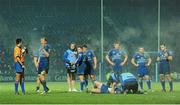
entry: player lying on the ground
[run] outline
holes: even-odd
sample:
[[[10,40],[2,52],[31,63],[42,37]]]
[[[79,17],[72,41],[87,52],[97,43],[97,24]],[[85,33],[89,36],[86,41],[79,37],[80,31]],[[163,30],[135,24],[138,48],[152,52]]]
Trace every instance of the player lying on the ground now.
[[[131,73],[122,73],[120,76],[120,81],[122,89],[121,92],[126,93],[134,93],[132,94],[138,93],[138,83],[136,77]]]
[[[105,93],[109,93],[114,94],[115,92],[115,87],[117,84],[118,83],[114,82],[110,85],[112,86],[110,87],[106,84],[101,83],[103,82],[95,81],[94,83],[94,87],[91,91],[91,93],[103,93],[101,94]]]

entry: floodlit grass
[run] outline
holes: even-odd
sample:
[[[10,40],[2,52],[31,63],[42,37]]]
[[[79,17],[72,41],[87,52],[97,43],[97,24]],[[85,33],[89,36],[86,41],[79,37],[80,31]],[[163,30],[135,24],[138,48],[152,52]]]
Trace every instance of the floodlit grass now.
[[[167,92],[165,93],[161,92],[161,87],[160,83],[153,83],[152,86],[155,91],[156,92],[148,92],[148,94],[125,94],[127,95],[121,94],[92,94],[84,92],[79,92],[75,93],[71,92],[67,92],[67,84],[63,82],[49,82],[48,85],[52,92],[45,95],[40,95],[35,92],[36,84],[31,82],[26,82],[25,85],[26,91],[26,95],[15,95],[14,92],[14,83],[10,82],[4,83],[5,82],[1,83],[0,84],[0,104],[5,104],[3,103],[10,104],[14,103],[17,104],[61,104],[59,103],[66,104],[115,104],[120,104],[120,103],[124,104],[128,103],[129,104],[133,103],[134,104],[166,104],[173,104],[180,103],[180,83],[174,83],[174,90],[176,90],[172,93]],[[79,83],[77,83],[77,88],[79,88]],[[168,85],[166,82],[166,84],[168,90]],[[42,86],[41,89],[42,91]]]

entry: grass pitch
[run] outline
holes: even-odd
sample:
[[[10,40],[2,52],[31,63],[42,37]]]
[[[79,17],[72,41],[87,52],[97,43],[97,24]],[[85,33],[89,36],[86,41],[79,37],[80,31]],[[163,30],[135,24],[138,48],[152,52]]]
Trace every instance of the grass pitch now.
[[[156,91],[154,92],[148,92],[148,94],[125,94],[127,95],[121,94],[92,94],[84,92],[80,93],[80,92],[75,93],[73,92],[67,92],[67,84],[63,82],[49,82],[48,85],[52,92],[45,95],[43,95],[37,94],[35,91],[36,83],[28,82],[25,83],[26,93],[26,95],[15,95],[14,92],[14,83],[10,82],[4,83],[0,82],[0,104],[50,104],[175,104],[180,103],[180,83],[174,83],[174,92],[171,93],[167,92],[165,93],[161,92],[161,87],[160,83],[152,83],[152,88]],[[145,82],[144,84],[144,88],[147,89]],[[79,83],[77,83],[77,90],[79,87]],[[166,82],[166,86],[168,90],[168,85]],[[42,91],[42,86],[41,89]]]

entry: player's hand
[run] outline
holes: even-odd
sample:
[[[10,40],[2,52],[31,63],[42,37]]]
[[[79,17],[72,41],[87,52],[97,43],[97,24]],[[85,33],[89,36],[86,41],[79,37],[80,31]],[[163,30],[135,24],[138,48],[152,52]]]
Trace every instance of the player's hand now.
[[[150,66],[150,64],[146,64],[146,66]]]
[[[168,57],[168,53],[167,52],[163,55],[167,58]]]
[[[113,66],[116,65],[112,62],[109,63]]]
[[[137,67],[140,65],[136,64],[134,65]]]
[[[94,68],[94,71],[97,67],[96,63],[93,68]]]
[[[121,62],[120,64],[122,67],[125,63],[126,62]]]
[[[160,61],[160,57],[158,57],[157,59],[158,63]]]
[[[25,53],[25,49],[23,47],[22,52],[23,53]]]
[[[43,48],[42,51],[45,52],[47,51]]]
[[[26,66],[22,65],[22,68],[25,69],[25,67]]]

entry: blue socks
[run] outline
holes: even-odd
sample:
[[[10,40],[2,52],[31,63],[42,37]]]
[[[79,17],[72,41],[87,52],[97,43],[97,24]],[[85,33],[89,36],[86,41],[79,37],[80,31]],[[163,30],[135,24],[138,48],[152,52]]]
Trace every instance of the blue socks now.
[[[15,94],[18,94],[18,81],[15,81]]]
[[[151,81],[149,80],[147,81],[146,82],[149,90],[150,88],[151,90]]]
[[[80,82],[80,89],[82,92],[85,85],[86,87],[86,81],[84,80]]]
[[[139,80],[139,84],[141,89],[143,90],[143,81],[141,80]]]
[[[80,90],[83,91],[83,87],[86,86],[86,82],[84,80],[80,82]]]
[[[85,79],[85,87],[88,88],[88,81],[89,80]]]
[[[41,82],[43,86],[45,92],[47,92],[47,89],[46,82],[47,81],[43,80]]]
[[[36,88],[36,91],[40,89],[40,87],[38,85]]]
[[[21,81],[20,83],[21,89],[23,94],[25,94],[25,92],[24,81]],[[15,81],[15,94],[18,94],[18,88],[19,82],[17,81]]]
[[[21,89],[23,94],[25,94],[24,81],[21,81],[20,83]]]
[[[173,91],[173,85],[172,81],[169,81],[170,91]]]
[[[80,90],[83,91],[83,81],[81,81],[80,84]]]
[[[151,80],[148,80],[146,81],[148,89],[151,89]],[[143,90],[143,80],[139,80],[139,84],[141,89]]]
[[[167,81],[169,82],[170,92],[173,91],[173,82],[171,81]],[[165,81],[161,81],[161,83],[163,91],[166,91],[165,86]]]
[[[161,83],[163,91],[167,91],[165,89],[165,81],[161,81]]]

